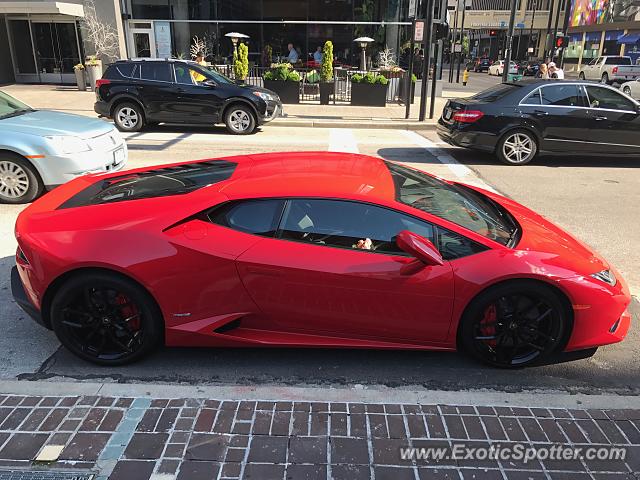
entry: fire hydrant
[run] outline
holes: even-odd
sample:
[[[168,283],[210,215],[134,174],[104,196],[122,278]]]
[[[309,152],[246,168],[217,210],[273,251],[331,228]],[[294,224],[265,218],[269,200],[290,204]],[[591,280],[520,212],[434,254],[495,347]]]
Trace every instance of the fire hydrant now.
[[[465,68],[464,72],[463,73],[463,86],[466,86],[468,81],[469,76],[469,72],[468,69]]]

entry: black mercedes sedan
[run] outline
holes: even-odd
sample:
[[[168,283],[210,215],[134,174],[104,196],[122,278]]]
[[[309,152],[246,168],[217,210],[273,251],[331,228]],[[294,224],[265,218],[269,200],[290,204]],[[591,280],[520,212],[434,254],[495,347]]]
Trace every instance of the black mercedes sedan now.
[[[112,118],[120,131],[131,132],[139,131],[146,125],[161,123],[203,124],[209,125],[224,123],[230,133],[240,135],[252,133],[258,126],[268,122],[282,114],[282,103],[277,94],[271,91],[257,86],[241,85],[223,75],[190,61],[167,59],[135,59],[118,61],[108,67],[102,78],[96,81],[96,101],[93,109],[102,117]]]
[[[617,90],[606,85],[582,81],[540,80],[522,80],[500,84],[468,98],[453,99],[448,101],[438,122],[437,131],[442,140],[452,145],[494,153],[502,162],[512,165],[522,165],[530,162],[539,154],[547,154],[640,156],[640,103]]]

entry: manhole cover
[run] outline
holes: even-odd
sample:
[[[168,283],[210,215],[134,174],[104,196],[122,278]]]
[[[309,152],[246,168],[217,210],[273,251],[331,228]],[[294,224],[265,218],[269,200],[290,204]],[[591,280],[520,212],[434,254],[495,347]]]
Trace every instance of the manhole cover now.
[[[36,471],[12,471],[0,470],[0,480],[92,480],[95,478],[94,474],[87,473],[69,472]]]

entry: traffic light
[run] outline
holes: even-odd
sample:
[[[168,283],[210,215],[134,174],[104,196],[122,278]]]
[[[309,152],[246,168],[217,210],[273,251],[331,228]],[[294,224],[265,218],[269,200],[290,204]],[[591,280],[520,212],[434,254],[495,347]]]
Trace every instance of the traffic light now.
[[[497,30],[490,30],[489,34],[491,38],[492,37],[496,37],[497,35]]]
[[[438,22],[440,23],[435,23],[435,39],[438,40],[447,38],[449,35],[449,26],[448,24],[443,22]]]
[[[556,38],[556,43],[555,47],[559,49],[568,47],[569,41],[569,37],[567,36],[560,36]]]

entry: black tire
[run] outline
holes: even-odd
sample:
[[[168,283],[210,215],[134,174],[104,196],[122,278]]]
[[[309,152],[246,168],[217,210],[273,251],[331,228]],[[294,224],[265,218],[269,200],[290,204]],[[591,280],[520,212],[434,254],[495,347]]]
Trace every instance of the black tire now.
[[[579,76],[579,80],[584,81],[586,77],[585,76],[584,72],[580,72],[578,78]]]
[[[607,72],[604,72],[602,75],[600,82],[600,83],[605,84],[609,84],[609,77]]]
[[[476,297],[466,309],[461,320],[458,332],[458,344],[463,350],[482,362],[499,368],[519,368],[541,363],[564,347],[570,331],[570,324],[564,304],[555,291],[543,284],[533,281],[522,280],[504,283],[488,289]]]
[[[257,123],[254,113],[250,107],[240,104],[234,104],[227,108],[224,115],[224,122],[229,133],[236,135],[247,135],[252,133],[256,129]]]
[[[537,153],[537,142],[535,136],[529,131],[521,129],[517,129],[505,133],[496,146],[496,155],[501,162],[510,165],[523,165],[532,161],[535,157]]]
[[[631,96],[632,92],[631,93],[631,88],[628,86],[624,86],[622,90],[623,92],[629,96]]]
[[[42,194],[44,190],[44,184],[37,171],[29,161],[22,157],[16,154],[0,153],[0,202],[11,204],[19,204],[28,203],[34,200]]]
[[[113,116],[114,122],[118,130],[124,132],[136,132],[141,130],[145,124],[144,113],[142,109],[138,104],[131,102],[123,102],[116,105],[113,112]]]
[[[106,272],[92,272],[84,274],[79,274],[68,279],[56,292],[49,309],[52,328],[63,345],[78,357],[98,365],[111,366],[121,365],[133,362],[147,355],[159,345],[163,339],[163,326],[162,315],[156,303],[146,290],[131,280],[119,275]]]

